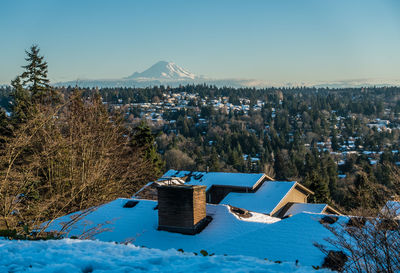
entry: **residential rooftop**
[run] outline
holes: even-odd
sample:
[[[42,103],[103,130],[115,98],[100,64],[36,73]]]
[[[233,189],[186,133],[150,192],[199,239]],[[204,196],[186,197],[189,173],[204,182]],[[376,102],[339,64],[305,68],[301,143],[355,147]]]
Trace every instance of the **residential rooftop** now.
[[[201,233],[194,235],[187,235],[157,230],[158,218],[157,201],[129,199],[118,199],[103,205],[77,222],[66,236],[78,236],[91,228],[101,232],[95,232],[93,238],[102,241],[110,241],[122,243],[131,242],[138,246],[142,246],[166,250],[171,248],[182,249],[186,252],[199,252],[204,249],[209,253],[233,255],[244,255],[257,257],[274,261],[288,261],[293,262],[297,260],[304,265],[321,265],[324,255],[321,251],[314,246],[314,242],[324,242],[324,238],[328,237],[330,233],[318,220],[326,215],[316,214],[300,213],[284,220],[259,214],[254,218],[241,218],[234,214],[227,205],[215,205],[207,204],[207,215],[214,218]],[[54,221],[47,230],[60,230],[62,222],[70,221],[72,214],[60,218]],[[128,208],[123,206],[129,201],[138,201],[134,207]]]
[[[268,181],[261,186],[256,192],[252,193],[238,193],[232,192],[227,195],[221,202],[221,204],[226,204],[256,212],[262,213],[271,214],[282,200],[290,191],[290,190],[296,186],[297,182],[293,181],[289,182],[275,181]]]
[[[165,180],[176,177],[181,178],[186,178],[186,184],[193,185],[202,185],[206,186],[207,191],[213,186],[228,186],[244,188],[249,189],[253,189],[266,178],[266,175],[262,173],[238,173],[216,172],[201,172],[181,171],[173,170],[171,169],[164,174],[160,180]]]

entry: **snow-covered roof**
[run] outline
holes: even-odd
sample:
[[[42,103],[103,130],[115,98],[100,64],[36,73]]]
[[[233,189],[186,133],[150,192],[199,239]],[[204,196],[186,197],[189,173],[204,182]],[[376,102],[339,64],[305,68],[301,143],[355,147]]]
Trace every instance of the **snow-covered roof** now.
[[[290,206],[290,207],[286,212],[284,216],[293,215],[304,212],[317,213],[323,213],[325,209],[328,205],[326,204],[322,204],[302,203],[295,203]]]
[[[400,202],[398,201],[388,201],[382,209],[382,212],[385,212],[390,214],[391,215],[395,216],[395,217],[400,219]]]
[[[162,180],[154,182],[158,185],[181,185],[185,184],[185,181],[178,177],[176,177],[166,180]]]
[[[186,180],[186,184],[193,185],[203,185],[207,187],[206,190],[209,190],[213,186],[228,186],[248,188],[253,188],[265,178],[265,174],[261,173],[236,173],[214,172],[201,172],[179,171],[173,170],[171,169],[164,174],[161,180],[168,178],[175,177],[180,177],[191,176]]]
[[[287,194],[296,186],[297,182],[293,181],[292,182],[280,181],[266,181],[255,193],[238,193],[232,192],[227,195],[220,203],[230,205],[241,208],[261,213],[272,213],[273,211]]]
[[[123,208],[124,204],[131,199],[117,199],[109,203],[103,205],[78,222],[68,234],[69,237],[79,235],[84,231],[102,224],[101,228],[108,228],[112,229],[94,235],[95,239],[102,241],[131,242],[138,246],[145,246],[149,248],[156,248],[164,250],[173,248],[182,249],[186,252],[198,252],[203,249],[210,253],[234,255],[246,255],[276,261],[288,261],[293,262],[297,260],[304,265],[320,265],[325,255],[312,244],[315,242],[323,243],[330,233],[318,220],[324,215],[301,213],[287,219],[271,223],[244,221],[235,216],[226,205],[213,205],[207,204],[207,215],[212,216],[213,220],[209,224],[201,233],[194,235],[186,235],[157,230],[158,224],[158,210],[154,210],[158,202],[149,200],[138,200],[137,205],[131,208]],[[60,230],[59,224],[70,220],[71,214],[55,220],[47,230]]]
[[[162,180],[148,183],[144,186],[137,192],[133,195],[133,198],[146,199],[153,200],[157,200],[158,197],[157,192],[157,186],[164,185],[181,185],[185,184],[185,181],[180,178],[175,177],[167,180]]]

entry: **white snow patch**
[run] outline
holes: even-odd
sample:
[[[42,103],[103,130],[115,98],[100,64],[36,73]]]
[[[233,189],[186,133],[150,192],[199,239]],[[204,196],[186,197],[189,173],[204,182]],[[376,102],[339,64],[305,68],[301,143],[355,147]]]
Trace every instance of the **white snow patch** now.
[[[280,218],[273,217],[265,214],[254,212],[250,212],[252,216],[247,218],[245,217],[241,217],[235,214],[234,215],[239,219],[243,221],[254,222],[256,222],[270,224],[277,222],[281,220]]]
[[[173,250],[162,250],[142,248],[129,244],[128,245],[94,241],[70,240],[72,239],[41,241],[9,241],[0,239],[0,272],[117,272],[242,272],[294,272],[298,273],[315,271],[309,266],[297,266],[293,263],[283,263],[279,264],[251,257],[241,256],[222,256],[218,255],[205,257],[191,253],[183,253]],[[326,269],[318,272],[331,272]]]

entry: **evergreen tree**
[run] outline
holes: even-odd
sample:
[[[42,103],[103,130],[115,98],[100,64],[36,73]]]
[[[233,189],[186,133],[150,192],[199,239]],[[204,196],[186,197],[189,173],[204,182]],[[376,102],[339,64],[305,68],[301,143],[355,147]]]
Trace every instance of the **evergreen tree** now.
[[[254,172],[253,169],[253,163],[251,159],[251,157],[249,154],[248,156],[245,163],[246,165],[246,171],[250,173],[253,172]]]
[[[12,118],[15,125],[19,124],[23,122],[26,122],[29,117],[31,116],[32,112],[32,102],[30,96],[29,91],[23,88],[21,81],[21,76],[17,76],[11,83],[12,86],[14,90],[11,94],[11,96],[13,99],[13,105],[12,110],[13,114]]]
[[[12,134],[12,130],[10,127],[10,122],[4,110],[0,108],[0,149],[1,149],[3,145]]]
[[[31,99],[33,103],[50,104],[48,103],[58,102],[60,99],[57,92],[49,85],[49,80],[47,77],[48,69],[48,65],[43,56],[39,54],[40,50],[37,45],[32,45],[29,51],[25,51],[27,56],[25,59],[28,63],[27,65],[21,67],[25,69],[25,70],[20,77],[22,81],[21,85],[27,88],[30,92]]]
[[[230,148],[228,151],[228,162],[226,162],[230,165],[235,166],[239,165],[239,157],[238,153],[236,149],[231,150]]]
[[[336,152],[340,148],[337,137],[337,134],[335,130],[333,130],[331,134],[332,135],[331,140],[331,144],[332,150]]]
[[[208,167],[208,170],[213,171],[220,171],[221,166],[220,168],[219,158],[218,154],[215,148],[216,147],[213,147],[211,153]]]
[[[337,190],[337,176],[338,178],[337,166],[333,160],[332,157],[328,156],[327,158],[326,165],[326,170],[329,181],[329,190],[331,194],[331,197]]]
[[[330,197],[329,192],[328,182],[316,171],[315,170],[310,172],[307,176],[305,180],[305,185],[309,187],[311,189],[310,190],[314,191],[314,196],[312,196],[312,200],[311,201],[315,203],[325,203],[329,202]]]
[[[390,187],[390,188],[393,187],[393,181],[394,183],[391,173],[391,165],[388,163],[382,164],[380,163],[376,166],[375,171],[375,175],[374,175],[377,181],[378,182],[383,185]]]
[[[155,143],[155,135],[151,131],[150,127],[144,122],[142,122],[135,128],[132,140],[133,147],[134,146],[141,148],[145,150],[145,156],[147,160],[149,160],[154,168],[154,173],[155,177],[159,177],[162,173],[164,167],[164,163],[161,158],[157,151]]]
[[[379,184],[375,182],[375,177],[371,176],[373,173],[372,168],[369,174],[363,171],[358,171],[354,181],[354,186],[349,187],[349,191],[350,195],[347,196],[346,204],[345,205],[348,209],[361,208],[368,210],[377,210],[377,208],[382,207],[387,200],[388,196],[395,193],[395,192],[388,191],[388,188]]]
[[[373,202],[372,197],[373,191],[371,183],[366,173],[362,172],[359,172],[356,177],[355,181],[354,182],[355,190],[353,193],[353,195],[355,199],[353,202],[354,205],[357,205],[363,208],[370,208],[373,206]]]
[[[281,151],[278,151],[275,157],[274,165],[274,169],[276,174],[276,178],[282,180],[286,180],[289,176],[290,174],[289,165],[283,154],[282,155]]]
[[[37,99],[41,99],[45,94],[45,93],[49,87],[49,80],[47,79],[48,67],[47,63],[44,59],[44,56],[39,55],[40,50],[37,45],[32,45],[29,51],[25,51],[27,56],[25,59],[28,63],[27,65],[21,67],[25,69],[21,76],[23,80],[23,85],[30,84],[30,87],[32,98]]]

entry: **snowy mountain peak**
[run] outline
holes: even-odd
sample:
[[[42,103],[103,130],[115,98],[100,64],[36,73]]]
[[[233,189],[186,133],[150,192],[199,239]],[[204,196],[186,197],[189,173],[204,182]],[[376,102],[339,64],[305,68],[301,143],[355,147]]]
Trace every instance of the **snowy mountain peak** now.
[[[116,79],[81,79],[72,81],[60,82],[56,83],[55,86],[73,86],[77,85],[81,87],[97,87],[102,88],[125,87],[144,87],[166,85],[173,87],[190,84],[206,84],[218,86],[220,87],[225,86],[238,88],[247,87],[264,87],[268,85],[265,82],[257,80],[247,79],[214,79],[199,75],[194,74],[172,62],[159,61],[143,72],[136,72],[127,77]]]
[[[136,72],[127,79],[144,80],[150,80],[148,79],[155,80],[188,80],[197,78],[196,74],[191,73],[172,62],[159,61],[148,69],[140,73]]]

